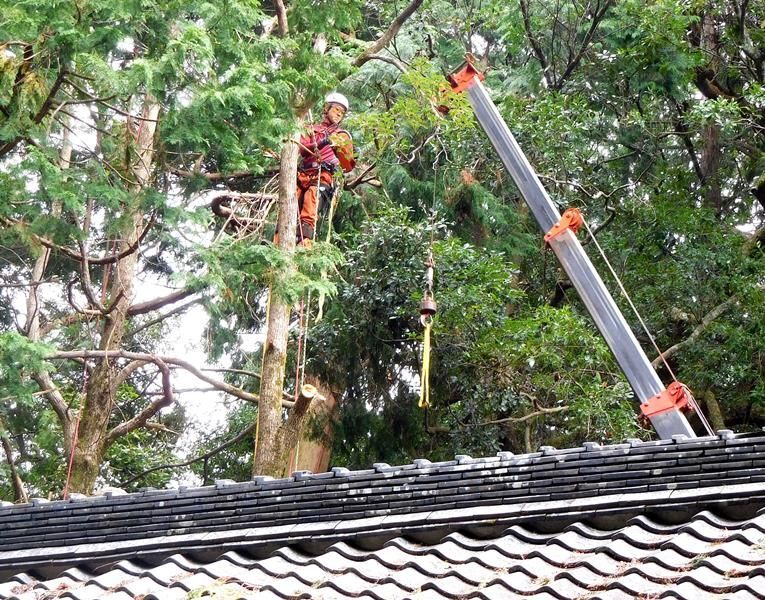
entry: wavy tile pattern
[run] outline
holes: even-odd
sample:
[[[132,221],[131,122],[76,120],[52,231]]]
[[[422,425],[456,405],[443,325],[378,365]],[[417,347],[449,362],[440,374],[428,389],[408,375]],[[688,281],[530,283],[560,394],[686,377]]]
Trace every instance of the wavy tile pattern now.
[[[434,545],[423,545],[399,536],[377,550],[363,550],[342,541],[316,556],[285,546],[263,560],[230,551],[209,562],[199,562],[178,553],[154,568],[137,560],[123,561],[97,574],[73,567],[54,579],[40,580],[30,573],[21,573],[0,586],[0,600],[51,600],[55,598],[78,600],[168,600],[211,597],[232,600],[256,598],[309,598],[325,600],[359,598],[380,600],[493,599],[522,598],[568,600],[609,600],[663,598],[748,600],[765,598],[765,511],[748,520],[732,521],[705,510],[683,523],[667,527],[643,516],[631,519],[624,527],[609,532],[577,522],[559,533],[540,535],[522,526],[512,526],[493,539],[480,539],[452,532]]]
[[[258,478],[250,482],[219,481],[213,486],[175,490],[153,490],[63,501],[0,506],[0,599],[43,600],[219,598],[376,598],[381,600],[455,598],[615,599],[630,598],[765,599],[765,433],[739,434],[723,431],[712,437],[644,442],[634,440],[606,447],[586,442],[582,447],[562,450],[546,447],[535,453],[516,456],[505,452],[485,459],[462,456],[439,464],[420,459],[402,467],[379,464],[360,472],[339,468],[320,474],[298,472],[283,480]]]

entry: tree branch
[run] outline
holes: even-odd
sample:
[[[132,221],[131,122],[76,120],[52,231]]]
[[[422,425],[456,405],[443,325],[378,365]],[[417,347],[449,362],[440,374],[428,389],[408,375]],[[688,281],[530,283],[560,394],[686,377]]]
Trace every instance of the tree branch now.
[[[285,6],[283,0],[275,0],[275,5],[277,14],[277,18],[279,33],[279,37],[286,37],[289,31],[288,26],[287,15],[287,11]]]
[[[162,386],[163,392],[162,397],[154,401],[137,415],[131,419],[116,426],[109,431],[106,436],[105,446],[107,447],[118,438],[146,424],[148,420],[163,408],[169,406],[173,403],[174,399],[170,374],[170,369],[162,359],[157,358],[153,361],[161,372]]]
[[[28,502],[28,496],[25,489],[20,475],[19,475],[13,455],[13,450],[8,436],[2,420],[0,420],[0,442],[3,447],[8,467],[10,472],[10,476],[14,493],[14,501],[24,503]]]
[[[147,361],[141,360],[134,360],[124,367],[117,375],[114,380],[113,385],[115,389],[120,387],[129,377],[135,371],[148,363]]]
[[[540,43],[534,34],[531,25],[531,19],[528,4],[528,0],[519,0],[526,36],[539,63],[542,68],[544,79],[548,86],[552,86],[553,82],[549,81],[549,64]]]
[[[585,52],[589,46],[601,21],[612,4],[615,0],[606,0],[601,10],[596,10],[592,16],[592,20],[589,28],[575,56],[568,63],[566,68],[561,76],[555,82],[553,88],[559,91],[565,82],[578,66]]]
[[[411,0],[410,4],[393,20],[388,28],[378,40],[368,48],[361,53],[353,62],[353,66],[360,67],[367,62],[372,60],[372,56],[377,54],[381,50],[387,46],[403,25],[414,13],[422,4],[423,0]]]
[[[126,313],[130,316],[141,315],[164,307],[184,299],[196,293],[199,290],[181,289],[165,296],[141,303],[130,306]]]
[[[256,177],[255,173],[251,171],[240,171],[229,173],[230,174],[215,172],[217,173],[204,173],[200,171],[191,171],[175,168],[171,168],[167,170],[176,176],[185,178],[202,177],[211,182],[217,182],[225,180],[232,179],[252,177]]]
[[[408,73],[408,68],[402,61],[397,58],[391,56],[387,56],[380,54],[373,54],[368,56],[366,62],[376,60],[390,64],[394,66],[402,73]]]
[[[173,316],[182,312],[193,305],[201,303],[202,299],[200,298],[195,298],[189,302],[173,308],[173,309],[161,314],[155,318],[143,323],[131,331],[129,335],[133,337],[138,333]]]
[[[127,480],[120,483],[118,487],[125,487],[153,472],[166,469],[173,469],[188,466],[196,462],[208,459],[240,441],[250,435],[255,431],[257,424],[257,420],[253,422],[236,435],[210,451],[191,459],[177,463],[166,464],[153,467],[142,472]]]
[[[673,345],[662,353],[651,362],[652,366],[657,369],[669,358],[693,342],[708,328],[711,323],[725,312],[729,308],[738,301],[738,297],[734,295],[717,306],[704,316],[700,323],[686,339]]]
[[[107,312],[104,306],[95,295],[92,287],[89,262],[87,255],[86,247],[84,241],[80,240],[79,244],[81,259],[79,262],[81,278],[81,286],[90,305],[95,309],[105,314]]]
[[[104,358],[121,358],[131,360],[140,360],[157,364],[161,362],[182,368],[201,380],[220,390],[243,400],[257,404],[260,400],[259,396],[248,392],[230,384],[211,378],[189,362],[178,358],[118,350],[78,350],[74,351],[58,351],[49,356],[49,360],[85,359]],[[286,408],[291,408],[295,402],[282,400],[281,405]]]
[[[85,260],[92,265],[96,265],[113,264],[135,252],[155,222],[156,218],[156,214],[152,214],[152,216],[134,243],[124,250],[119,253],[103,257],[85,257],[80,253],[55,243],[48,239],[31,233],[33,238],[46,248],[58,251],[73,259],[81,262]],[[2,221],[6,226],[22,226],[26,225],[22,221],[7,218],[3,218]]]
[[[485,421],[481,423],[473,425],[468,423],[468,426],[472,427],[496,424],[525,422],[539,416],[563,412],[569,410],[568,406],[547,408],[541,407],[538,410],[521,417],[509,417],[501,419]]]

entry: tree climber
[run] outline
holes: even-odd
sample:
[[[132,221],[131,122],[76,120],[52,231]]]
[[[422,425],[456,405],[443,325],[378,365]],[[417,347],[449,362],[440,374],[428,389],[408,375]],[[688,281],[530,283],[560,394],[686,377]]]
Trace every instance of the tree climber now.
[[[298,167],[297,182],[297,191],[299,218],[296,243],[309,247],[314,237],[318,213],[332,200],[335,189],[334,178],[340,171],[348,173],[355,165],[351,136],[347,131],[340,129],[340,124],[343,120],[349,108],[348,100],[344,95],[334,92],[327,95],[324,106],[322,122],[311,126],[309,131],[300,138],[300,151],[302,159]]]

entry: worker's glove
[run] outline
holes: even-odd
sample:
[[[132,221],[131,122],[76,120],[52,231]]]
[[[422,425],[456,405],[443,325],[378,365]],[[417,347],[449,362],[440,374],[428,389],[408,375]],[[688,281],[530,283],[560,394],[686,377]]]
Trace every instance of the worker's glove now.
[[[319,135],[316,139],[316,148],[320,149],[330,144],[331,142],[329,135],[326,133]]]

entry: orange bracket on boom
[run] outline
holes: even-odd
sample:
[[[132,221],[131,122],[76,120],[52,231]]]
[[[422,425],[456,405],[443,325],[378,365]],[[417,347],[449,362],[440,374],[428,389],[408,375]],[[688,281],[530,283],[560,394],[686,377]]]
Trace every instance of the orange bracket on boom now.
[[[459,70],[447,76],[447,78],[451,86],[454,93],[460,93],[470,87],[473,83],[476,77],[480,80],[484,80],[486,76],[473,66],[472,61],[472,55],[468,54],[466,57],[466,62]]]
[[[562,214],[560,221],[550,229],[544,237],[544,241],[548,242],[554,237],[569,229],[576,233],[583,223],[584,221],[580,211],[576,208],[569,208]]]
[[[685,385],[675,380],[662,392],[648,399],[649,400],[641,405],[641,410],[644,415],[649,418],[675,409],[679,410],[688,407],[690,401]]]

